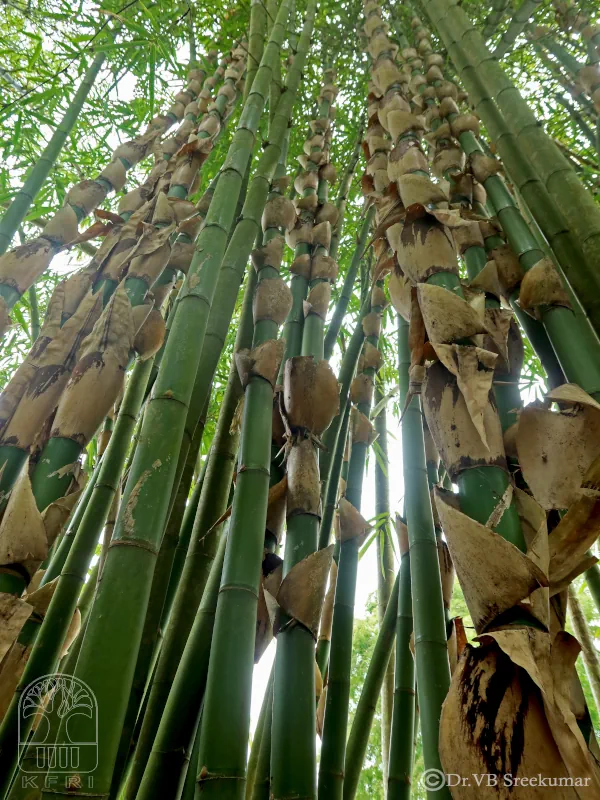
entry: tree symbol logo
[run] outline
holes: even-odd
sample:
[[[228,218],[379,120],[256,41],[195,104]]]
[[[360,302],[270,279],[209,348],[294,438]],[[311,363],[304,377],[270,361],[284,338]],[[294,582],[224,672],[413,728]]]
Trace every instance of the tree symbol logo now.
[[[22,771],[29,773],[50,773],[54,774],[91,772],[97,767],[98,715],[95,695],[88,685],[74,676],[58,673],[40,677],[25,688],[19,700],[19,747]],[[72,723],[77,716],[77,728]],[[33,729],[30,723],[33,716]]]

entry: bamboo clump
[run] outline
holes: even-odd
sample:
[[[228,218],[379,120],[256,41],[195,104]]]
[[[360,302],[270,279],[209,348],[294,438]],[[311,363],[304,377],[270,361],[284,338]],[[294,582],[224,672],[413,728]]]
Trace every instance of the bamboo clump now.
[[[294,0],[254,2],[214,23],[191,3],[183,17],[192,67],[184,92],[139,136],[116,149],[99,177],[75,184],[37,237],[0,257],[0,329],[19,321],[32,344],[0,394],[0,796],[2,800],[99,795],[127,800],[292,800],[352,800],[363,790],[402,800],[424,789],[438,798],[529,800],[535,787],[502,785],[505,776],[554,778],[564,800],[591,800],[600,794],[599,752],[595,737],[598,672],[580,595],[588,589],[599,603],[600,382],[596,258],[599,219],[590,196],[595,166],[583,141],[597,121],[599,40],[594,14],[562,0],[539,9],[537,0],[524,0],[504,25],[505,0],[470,9],[454,0],[423,0],[421,19],[409,3],[396,8],[365,0],[356,33],[334,8],[309,1],[299,26]],[[88,716],[68,717],[50,692],[27,718],[20,711],[30,683],[57,672],[86,683],[98,702],[98,762],[84,749],[77,773],[32,792],[30,776],[52,744],[86,737]],[[544,111],[564,88],[571,108],[543,120],[553,137],[570,136],[559,153],[508,76],[520,58],[519,83],[549,80]],[[377,549],[377,629],[354,606],[370,548]],[[57,254],[96,240],[90,259],[48,293]],[[421,771],[492,777],[475,785],[411,786]],[[255,731],[251,728],[259,677],[271,655],[274,659]],[[165,8],[151,8],[152,17],[170,20],[165,48],[181,34]],[[393,418],[401,430],[402,482],[397,482],[394,439]],[[163,74],[162,47],[153,44],[152,81]],[[367,665],[358,646],[357,630],[375,645]],[[375,518],[371,518],[367,480],[374,472]],[[211,47],[198,68],[197,40]],[[381,698],[381,743],[373,738]]]

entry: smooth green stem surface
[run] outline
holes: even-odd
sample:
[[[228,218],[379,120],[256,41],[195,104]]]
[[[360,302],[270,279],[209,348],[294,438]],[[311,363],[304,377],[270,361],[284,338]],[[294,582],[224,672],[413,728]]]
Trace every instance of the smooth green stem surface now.
[[[381,623],[377,639],[365,678],[351,728],[346,749],[345,762],[343,796],[344,800],[353,800],[356,794],[370,735],[372,725],[380,693],[382,690],[393,648],[396,631],[400,577],[398,574],[389,597],[389,602]]]
[[[411,641],[413,633],[413,611],[412,606],[410,553],[407,551],[402,553],[399,574],[400,587],[397,606],[394,699],[388,768],[388,800],[409,800],[411,793],[411,783],[414,755],[413,731],[415,727],[415,665],[411,647]]]
[[[414,396],[410,402],[402,423],[402,441],[406,516],[409,542],[416,670],[425,768],[442,770],[438,747],[441,707],[449,689],[450,679],[443,600],[435,530],[427,475],[420,396]],[[408,343],[408,324],[399,318],[398,338],[399,358],[400,401],[403,405],[408,387],[408,371],[410,363],[410,351]],[[451,792],[444,786],[437,795],[449,800]]]
[[[375,214],[375,206],[371,205],[367,211],[360,230],[358,241],[351,260],[333,315],[326,332],[324,344],[324,358],[329,360],[333,352],[342,324],[344,320],[353,291],[369,233]]]
[[[264,725],[260,741],[260,746],[256,768],[256,773],[253,787],[251,795],[247,793],[246,800],[271,800],[272,796],[270,792],[270,769],[272,734],[274,679],[274,671],[273,669],[265,692],[265,698],[264,703],[266,711]]]
[[[600,568],[598,565],[594,565],[585,572],[585,576],[588,588],[598,611],[600,614]]]
[[[223,533],[210,573],[201,602],[168,697],[137,795],[138,800],[168,800],[174,798],[177,781],[183,767],[186,747],[193,733],[205,689],[215,612],[224,559],[226,538]]]

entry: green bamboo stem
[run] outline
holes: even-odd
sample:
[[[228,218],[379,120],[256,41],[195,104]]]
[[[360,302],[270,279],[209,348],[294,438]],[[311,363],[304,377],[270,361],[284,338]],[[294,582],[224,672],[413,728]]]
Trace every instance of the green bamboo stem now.
[[[186,506],[175,551],[172,570],[166,595],[161,625],[161,629],[163,629],[170,614],[175,596],[179,585],[193,529],[194,522],[198,507],[210,457],[210,452],[208,457],[204,460],[201,472]]]
[[[254,790],[255,783],[260,755],[261,745],[268,720],[272,715],[272,691],[274,675],[274,671],[272,666],[270,673],[269,678],[262,702],[259,716],[252,740],[252,744],[248,761],[246,783],[245,800],[251,800]],[[269,757],[270,755],[270,740],[269,742]]]
[[[561,66],[573,77],[577,79],[579,73],[584,65],[578,62],[576,58],[564,47],[555,39],[551,30],[531,25],[528,29],[529,34],[536,42],[541,43],[546,50],[555,57]]]
[[[77,606],[81,614],[83,623],[83,618],[87,616],[91,607],[97,584],[99,575],[99,570],[100,560],[98,559],[94,565],[89,570],[87,579],[82,588],[78,599]]]
[[[201,712],[196,723],[196,727],[190,749],[188,763],[182,790],[178,800],[194,800],[196,785],[196,771],[195,766],[198,760],[199,739],[199,735]]]
[[[352,152],[347,166],[340,180],[338,195],[336,202],[336,206],[339,213],[338,219],[332,234],[329,254],[332,258],[336,258],[342,232],[348,196],[356,170],[362,149],[363,124],[361,124],[358,130],[354,148]]]
[[[493,36],[496,32],[498,27],[502,21],[505,13],[510,4],[510,0],[492,0],[492,8],[491,12],[485,21],[482,33],[483,38],[487,40]]]
[[[272,796],[283,799],[299,797],[312,798],[316,797],[316,753],[315,738],[316,716],[315,689],[315,652],[313,636],[306,627],[283,615],[278,636],[275,664],[271,745],[271,780],[270,789]],[[294,273],[291,284],[292,308],[284,326],[285,360],[299,355],[313,357],[317,362],[323,359],[324,321],[318,314],[310,313],[304,318],[303,303],[307,290],[318,284]],[[301,509],[301,505],[292,515],[288,507],[286,542],[283,566],[283,578],[300,562],[317,550],[319,521],[316,515]],[[295,257],[307,255],[313,257],[328,253],[327,247],[300,242],[295,249]],[[327,200],[327,181],[320,176],[316,190],[308,187],[304,191],[304,197],[317,195],[318,204],[322,206]],[[324,118],[330,116],[331,100],[321,97],[317,117]],[[302,210],[299,216],[305,226],[314,226],[315,210]],[[322,149],[328,149],[329,127],[323,132],[324,146],[312,145],[313,152],[319,154]],[[301,446],[302,433],[296,432],[291,444],[293,448]],[[326,84],[332,72],[326,65],[324,71]],[[289,754],[292,748],[296,757],[290,761]],[[318,159],[311,169],[317,169]]]
[[[323,511],[319,536],[319,549],[327,547],[329,543],[335,510],[337,506],[337,496],[350,419],[351,405],[347,401],[342,416],[338,434],[334,444],[334,452],[328,477],[325,486]]]
[[[324,344],[324,358],[330,359],[334,349],[340,329],[345,318],[356,280],[371,226],[375,215],[375,207],[371,204],[366,213],[360,231],[357,244],[352,257],[333,315],[326,332]]]
[[[247,191],[241,212],[236,213],[237,222],[224,256],[218,278],[213,302],[202,347],[201,363],[202,369],[198,370],[190,404],[190,411],[201,408],[209,394],[214,374],[225,343],[240,286],[245,272],[252,244],[260,230],[260,221],[271,181],[286,145],[288,125],[299,84],[300,76],[298,70],[290,69],[286,81],[286,89],[269,124],[269,141],[262,153]]]
[[[531,45],[541,61],[550,73],[568,94],[576,102],[582,113],[592,120],[596,119],[597,115],[592,102],[583,90],[583,88],[564,72],[562,66],[555,60],[550,59],[545,49],[535,39],[530,39]]]
[[[563,307],[554,306],[541,308],[542,321],[546,330],[545,335],[539,325],[521,310],[517,304],[518,292],[511,299],[512,304],[539,356],[548,364],[548,375],[556,374],[556,358],[569,381],[580,385],[593,396],[600,390],[600,370],[596,362],[600,360],[600,344],[584,318],[576,316],[574,312]],[[518,207],[501,178],[492,174],[484,182],[489,201],[506,234],[508,241],[517,255],[524,270],[528,270],[545,256],[534,235],[521,215]],[[483,150],[472,132],[466,131],[458,139],[467,156]],[[589,360],[588,353],[597,353],[599,357]],[[450,113],[449,121],[455,116]]]
[[[324,321],[314,314],[309,314],[305,320],[304,307],[304,302],[313,283],[307,278],[298,274],[293,274],[291,280],[292,306],[284,325],[283,335],[286,345],[284,357],[280,370],[279,382],[282,382],[283,371],[285,363],[288,359],[301,353],[306,355],[312,354],[318,359],[323,358],[323,335]],[[327,201],[327,182],[319,177],[318,189],[307,187],[304,191],[304,197],[317,194],[320,203]],[[312,244],[301,242],[295,246],[294,259],[309,253],[313,255],[321,251],[327,254],[326,250],[318,246],[313,250]],[[317,117],[328,117],[332,103],[324,99],[319,105]],[[299,216],[303,223],[313,225],[315,212],[311,210],[301,210]],[[322,149],[317,147],[313,150],[318,151]]]
[[[566,96],[562,95],[559,91],[555,93],[556,100],[565,108],[577,126],[588,140],[591,146],[595,149],[597,144],[595,131],[594,133],[585,120],[580,112],[573,105]]]
[[[225,536],[223,533],[201,601],[163,712],[152,749],[149,755],[137,796],[141,800],[156,798],[163,800],[174,798],[178,778],[184,765],[185,749],[192,735],[205,688],[214,620],[225,552]]]
[[[323,442],[325,449],[321,451],[319,463],[322,486],[322,497],[327,496],[330,472],[338,438],[342,423],[344,411],[348,400],[350,384],[354,376],[356,366],[365,337],[361,321],[370,309],[370,303],[366,302],[362,305],[356,321],[355,327],[346,349],[339,372],[338,379],[340,386],[340,410],[323,436]],[[331,520],[322,529],[320,536],[321,546],[326,546],[321,542],[327,542],[330,532]],[[337,490],[337,481],[333,487],[331,497],[334,497]]]
[[[197,59],[197,50],[194,26],[194,21],[191,6],[188,6],[187,22],[188,26],[189,61],[192,67],[196,65]]]
[[[250,22],[248,38],[248,65],[247,65],[243,99],[246,100],[251,90],[255,76],[259,66],[262,56],[264,50],[267,26],[267,15],[265,6],[263,0],[252,0],[250,12]]]
[[[599,612],[600,612],[600,569],[598,565],[594,565],[584,573],[589,591]]]
[[[246,796],[247,800],[251,797],[254,800],[270,800],[273,796],[270,792],[270,767],[272,740],[273,704],[274,684],[274,669],[272,669],[271,675],[265,693],[265,703],[266,709],[265,722],[260,741],[260,747],[256,769],[256,774],[252,794]]]
[[[210,399],[211,390],[219,359],[225,345],[227,332],[232,318],[245,265],[243,265],[237,283],[230,280],[227,255],[229,248],[225,255],[218,279],[212,308],[209,316],[200,363],[203,367],[198,369],[187,411],[185,427],[178,458],[178,464],[173,488],[178,486],[180,473],[201,421],[205,418]],[[243,302],[242,315],[247,315],[240,322],[239,332],[236,338],[236,348],[250,346],[252,333],[247,310],[247,297],[253,277],[250,273],[246,288]],[[247,193],[250,170],[246,171],[236,210],[236,220],[242,212]],[[241,345],[242,330],[246,338]]]
[[[329,661],[328,681],[319,772],[318,800],[328,800],[332,798],[343,798],[344,772],[350,690],[350,679],[355,596],[358,567],[359,538],[355,537],[341,542],[339,549],[338,571],[334,604],[332,632]],[[346,489],[346,498],[359,512],[361,508],[363,481],[369,444],[365,441],[353,441],[349,465]],[[358,410],[366,416],[370,415],[370,401],[358,404]],[[378,345],[377,337],[366,338],[374,347]],[[374,381],[376,371],[370,367],[368,372]]]
[[[590,195],[581,184],[551,139],[546,135],[520,94],[486,48],[481,36],[454,0],[423,0],[426,11],[437,29],[469,94],[476,112],[480,115],[506,166],[553,249],[570,284],[586,311],[594,328],[600,331],[600,276],[595,268],[600,250],[600,213]]]
[[[521,4],[515,12],[511,21],[507,29],[503,34],[493,52],[493,56],[497,59],[502,58],[508,51],[512,49],[517,38],[523,31],[530,18],[533,16],[537,8],[540,4],[542,0],[522,0]]]
[[[64,115],[56,128],[44,150],[27,176],[22,186],[15,195],[10,205],[0,220],[0,256],[7,251],[15,234],[23,222],[31,205],[42,187],[57,160],[68,137],[76,124],[91,90],[106,58],[106,52],[99,51],[86,71]]]
[[[401,556],[399,576],[400,588],[397,607],[394,699],[389,757],[387,792],[388,800],[409,800],[411,793],[411,782],[414,754],[413,732],[417,721],[415,705],[415,665],[411,648],[411,638],[413,634],[413,615],[411,589],[411,575],[410,554],[408,548]],[[408,388],[407,372],[403,387],[405,394]]]
[[[194,472],[195,465],[202,441],[204,426],[203,419],[196,430],[192,444],[187,453],[180,480],[175,481],[170,513],[161,544],[153,577],[151,590],[142,633],[126,716],[122,727],[121,740],[113,776],[113,794],[117,794],[126,765],[136,743],[135,728],[140,726],[144,715],[144,695],[148,681],[152,682],[152,670],[153,656],[159,636],[159,627],[163,612],[179,534]]]
[[[269,92],[269,121],[271,122],[274,116],[280,96],[282,92],[282,66],[280,57],[277,63],[273,76]],[[277,13],[277,0],[266,0],[266,9],[268,17],[268,23],[269,32]],[[290,7],[290,19],[292,23],[289,27],[293,28],[295,5],[294,2]]]
[[[217,549],[220,526],[213,527],[225,511],[232,481],[239,436],[231,431],[231,425],[242,391],[235,364],[232,364],[207,465],[206,473],[195,516],[191,518],[192,528],[179,583],[174,589],[173,606],[167,623],[155,673],[149,691],[148,701],[127,781],[123,800],[134,799],[137,795],[170,689],[174,680]],[[253,326],[251,306],[252,293],[246,291],[236,342],[236,350],[248,347],[251,342]]]
[[[581,651],[585,669],[597,711],[600,711],[600,666],[597,654],[583,610],[572,583],[568,589],[568,607],[571,624],[576,637],[581,645]]]
[[[404,413],[402,425],[402,437],[405,508],[408,529],[413,618],[414,622],[414,649],[425,768],[442,770],[438,749],[439,725],[442,704],[448,691],[450,680],[444,613],[436,537],[426,467],[420,396],[415,395]],[[407,389],[410,360],[407,323],[398,319],[399,377],[403,388]],[[451,794],[446,786],[438,793],[449,800]]]
[[[345,761],[343,795],[344,800],[351,800],[355,797],[368,744],[373,721],[379,696],[383,688],[392,654],[396,631],[400,577],[400,573],[394,581],[385,613],[381,621],[379,632],[364,681],[348,739]],[[383,736],[382,737],[382,747],[384,747]]]
[[[9,764],[16,757],[17,745],[18,702],[22,692],[30,683],[43,675],[53,673],[63,642],[77,603],[79,592],[85,580],[92,555],[119,484],[121,472],[130,438],[142,401],[151,366],[149,360],[137,364],[128,385],[110,442],[102,460],[98,477],[64,564],[58,583],[38,634],[32,651],[11,703],[0,728],[0,750],[3,764]]]
[[[217,609],[200,737],[197,796],[241,799],[244,795],[250,706],[250,692],[254,654],[256,613],[259,575],[263,554],[270,471],[273,388],[267,381],[252,375],[246,388],[242,426],[238,475],[233,503],[225,564]],[[312,2],[308,8],[294,63],[288,73],[287,91],[281,97],[272,126],[273,133],[287,102],[286,124],[299,83],[314,24],[315,6]],[[255,327],[254,347],[276,335],[277,323],[262,319]],[[285,22],[289,9],[288,1],[283,0],[271,35]],[[259,283],[276,271],[266,266],[259,272]],[[224,679],[230,688],[225,697],[220,690]]]
[[[394,584],[394,557],[391,539],[390,521],[389,470],[387,435],[387,416],[385,405],[375,418],[375,427],[378,437],[374,446],[376,450],[375,467],[375,509],[379,530],[376,540],[378,596],[378,618],[380,629],[383,625],[386,612]],[[382,739],[382,761],[384,781],[387,781],[388,769],[388,758],[390,742],[394,686],[394,660],[392,655],[388,662],[381,691]],[[377,380],[375,390],[375,405],[383,400],[384,394],[381,381]],[[392,626],[395,624],[396,608],[394,609]],[[346,760],[348,764],[348,754]]]
[[[152,576],[168,508],[189,402],[200,357],[202,341],[229,232],[233,224],[236,204],[255,141],[257,127],[264,107],[274,62],[278,58],[287,12],[285,3],[281,10],[232,140],[203,229],[200,233],[163,359],[145,415],[140,439],[125,491],[102,581],[79,656],[76,675],[89,684],[96,695],[99,706],[110,705],[112,713],[99,718],[98,740],[103,757],[94,773],[95,791],[105,793],[109,791],[150,591]],[[110,587],[115,585],[124,587],[116,602]],[[57,796],[71,797],[73,793],[60,791]]]

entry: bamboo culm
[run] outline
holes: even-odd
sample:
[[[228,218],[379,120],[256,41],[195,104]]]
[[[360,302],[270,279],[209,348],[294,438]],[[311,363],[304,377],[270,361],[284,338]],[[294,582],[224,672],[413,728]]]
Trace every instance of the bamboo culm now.
[[[0,221],[0,255],[5,253],[26,216],[29,209],[57,160],[68,137],[74,128],[82,111],[88,96],[103,65],[106,58],[105,52],[99,51],[86,71],[78,88],[70,103],[68,108],[45,148],[28,174],[22,187],[15,195]]]
[[[378,635],[365,678],[346,747],[343,796],[344,800],[353,800],[357,790],[379,697],[383,687],[395,640],[399,590],[400,586],[400,574],[394,581],[385,613],[381,621]],[[382,736],[382,747],[385,746]]]
[[[35,644],[12,701],[0,727],[0,748],[3,764],[10,764],[10,759],[16,757],[18,712],[18,702],[24,688],[41,676],[52,673],[55,668],[66,633],[71,622],[95,547],[119,485],[121,473],[132,433],[143,399],[152,364],[150,360],[137,362],[130,379],[108,447],[103,457],[97,479],[65,561],[53,596],[36,639]]]
[[[109,791],[150,591],[152,576],[168,509],[187,410],[200,357],[202,340],[228,235],[234,221],[235,207],[253,148],[259,119],[264,107],[274,61],[279,57],[286,11],[284,7],[265,51],[251,91],[243,110],[213,197],[180,298],[164,356],[145,415],[139,442],[124,493],[119,516],[105,566],[104,574],[78,660],[76,675],[91,685],[99,704],[110,704],[114,714],[101,717],[99,724],[99,743],[104,756],[94,774],[96,791]],[[116,603],[110,585],[127,586]]]
[[[268,381],[258,376],[253,376],[246,387],[240,447],[238,476],[233,503],[221,589],[217,608],[200,736],[197,796],[241,799],[244,795],[249,721],[249,704],[254,648],[258,583],[263,554],[271,456],[271,443],[273,388]],[[283,109],[289,108],[285,121],[286,128],[311,38],[316,6],[310,3],[296,54],[288,76],[287,90],[280,98],[277,111],[284,120]],[[265,337],[255,324],[254,346],[271,338],[277,329],[276,323],[265,320],[259,324],[267,329]],[[285,24],[289,11],[289,3],[283,0],[271,33],[271,39]],[[225,698],[219,688],[227,675],[231,675],[230,690]],[[276,271],[268,267],[259,272]],[[272,169],[279,160],[278,152]],[[277,122],[273,119],[272,133]]]

